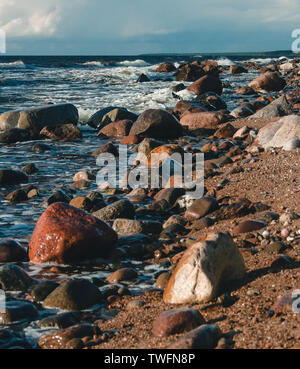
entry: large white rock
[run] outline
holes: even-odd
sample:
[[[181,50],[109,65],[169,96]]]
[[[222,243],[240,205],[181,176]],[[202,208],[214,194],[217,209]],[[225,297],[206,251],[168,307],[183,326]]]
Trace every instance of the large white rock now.
[[[63,124],[67,124],[71,123],[76,124],[78,123],[78,110],[74,105],[70,104],[58,104],[54,105],[48,105],[32,109],[29,109],[10,111],[0,114],[0,130],[4,131],[13,128],[28,129],[38,134],[42,128],[46,126],[54,126]]]
[[[265,127],[261,128],[256,138],[255,144],[261,145],[264,149],[273,148],[282,148],[288,151],[292,150],[300,146],[300,116],[294,115],[290,115],[285,117],[284,117],[277,121],[267,124]]]
[[[243,258],[234,242],[229,234],[220,233],[216,234],[209,234],[205,241],[196,243],[190,247],[184,254],[172,275],[164,292],[163,299],[165,303],[179,304],[190,303],[198,303],[207,302],[217,297],[221,290],[222,286],[229,281],[242,278],[245,274],[246,270]]]

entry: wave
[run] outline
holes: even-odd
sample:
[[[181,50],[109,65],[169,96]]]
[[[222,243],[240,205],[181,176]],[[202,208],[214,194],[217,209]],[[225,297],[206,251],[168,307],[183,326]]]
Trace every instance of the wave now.
[[[99,61],[89,61],[81,64],[79,64],[84,66],[99,67],[104,67],[103,63]]]
[[[221,58],[217,60],[215,61],[217,61],[219,66],[231,66],[236,64],[230,59],[225,57],[226,58]]]
[[[18,67],[25,68],[26,66],[23,61],[19,60],[17,61],[16,61],[8,63],[0,63],[0,67],[8,68],[11,67]]]
[[[120,62],[119,61],[119,65],[124,66],[131,66],[140,67],[149,66],[150,64],[141,59],[136,59],[138,60],[131,61],[127,60]]]

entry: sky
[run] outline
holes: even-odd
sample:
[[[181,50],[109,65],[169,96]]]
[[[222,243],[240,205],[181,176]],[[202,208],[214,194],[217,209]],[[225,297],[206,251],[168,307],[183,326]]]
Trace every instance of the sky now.
[[[300,0],[136,0],[0,0],[0,29],[6,32],[6,53],[12,55],[136,55],[150,53],[188,53],[237,52],[289,50],[293,41],[291,34],[294,29],[300,29]]]

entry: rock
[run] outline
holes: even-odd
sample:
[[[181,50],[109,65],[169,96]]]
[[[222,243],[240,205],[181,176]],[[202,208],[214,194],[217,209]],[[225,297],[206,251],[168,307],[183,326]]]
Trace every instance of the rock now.
[[[223,87],[222,83],[219,78],[209,75],[205,75],[196,81],[186,89],[193,92],[197,95],[199,95],[203,94],[207,92],[214,92],[218,94],[218,95],[222,95]]]
[[[238,88],[236,92],[236,94],[247,95],[254,95],[257,93],[253,90],[254,89],[248,86],[246,86],[244,87]]]
[[[52,140],[59,141],[64,141],[62,142],[78,140],[82,138],[82,134],[80,130],[76,125],[72,124],[63,124],[65,125],[50,126],[46,126],[40,131],[40,135],[43,137],[44,136]]]
[[[121,121],[110,123],[103,128],[99,131],[98,136],[102,134],[108,137],[123,137],[128,135],[132,126],[133,122],[130,120],[121,120]]]
[[[141,234],[152,235],[156,235],[160,234],[162,230],[162,226],[160,222],[154,221],[130,220],[132,219],[116,219],[113,224],[113,228],[118,234],[127,235]]]
[[[155,72],[160,73],[167,73],[172,72],[176,70],[176,68],[173,63],[168,62],[166,62],[161,64],[156,68]]]
[[[3,143],[10,144],[18,142],[28,141],[31,139],[29,131],[24,129],[12,128],[13,129],[9,129],[0,134],[0,143]]]
[[[229,74],[233,74],[233,75],[237,74],[248,73],[248,70],[243,67],[239,65],[231,65],[229,69]]]
[[[178,198],[185,194],[185,190],[182,188],[165,188],[157,193],[154,198],[159,201],[159,200],[163,200],[163,199],[169,202],[169,203],[172,207],[176,202]]]
[[[140,141],[139,137],[135,135],[131,135],[133,136],[128,136],[123,138],[120,142],[120,144],[129,145],[138,144]]]
[[[265,252],[269,254],[282,254],[287,248],[287,246],[282,242],[272,242],[274,243],[267,244],[264,248]]]
[[[115,108],[104,115],[100,123],[99,127],[100,129],[104,126],[110,123],[125,120],[129,120],[133,122],[137,121],[138,115],[136,114],[131,112],[124,108]]]
[[[218,128],[218,129],[214,134],[215,137],[222,139],[234,137],[233,136],[235,132],[235,128],[229,123],[226,123]]]
[[[263,92],[278,91],[282,90],[286,85],[286,83],[284,79],[280,77],[280,75],[276,72],[268,72],[258,77],[249,84],[249,85],[252,89],[259,92]]]
[[[165,303],[179,304],[194,303],[200,303],[210,301],[219,295],[227,283],[233,280],[242,278],[245,274],[246,270],[243,259],[237,247],[229,234],[218,233],[220,234],[209,234],[205,241],[199,242],[189,247],[180,260],[167,286],[164,291],[163,299]]]
[[[265,107],[259,110],[251,117],[255,118],[268,118],[279,117],[293,114],[293,110],[291,105],[287,101],[285,96],[284,95],[279,98],[275,100]]]
[[[28,302],[17,300],[6,300],[5,311],[0,311],[0,323],[5,325],[20,322],[31,321],[37,319],[39,314],[37,308],[32,304]]]
[[[17,262],[24,261],[27,255],[26,251],[25,250],[21,245],[21,244],[16,241],[15,240],[6,238],[7,239],[1,239],[0,242],[0,263],[4,263]]]
[[[195,309],[181,308],[183,309],[177,309],[166,311],[160,314],[157,319],[153,323],[152,333],[156,337],[167,337],[171,335],[185,332],[190,331],[199,326],[205,323],[205,321],[203,317],[199,311]]]
[[[85,171],[82,171],[78,172],[74,175],[73,180],[74,182],[82,180],[90,180],[95,179],[95,176],[92,176],[90,172]]]
[[[7,200],[13,203],[17,203],[26,201],[27,199],[27,194],[24,190],[18,189],[8,194],[6,197]]]
[[[34,163],[31,163],[27,165],[22,168],[21,170],[28,175],[31,175],[37,173],[39,169],[38,169]]]
[[[188,130],[193,130],[205,128],[206,129],[216,129],[221,123],[225,123],[227,122],[229,118],[228,114],[223,111],[220,111],[216,112],[209,112],[191,113],[187,113],[182,116],[180,120],[180,121],[183,126],[187,126]]]
[[[37,324],[39,328],[51,328],[64,329],[75,325],[79,323],[79,320],[75,313],[70,312],[66,312],[68,313],[63,313],[53,316],[47,317],[39,321]]]
[[[274,259],[269,265],[270,269],[275,272],[279,271],[282,269],[290,267],[293,261],[293,259],[287,255],[280,255]]]
[[[13,185],[17,184],[24,183],[28,182],[28,177],[24,172],[20,171],[5,169],[4,170],[0,170],[0,186]]]
[[[289,312],[295,312],[293,313],[299,312],[299,304],[296,303],[299,302],[299,293],[297,289],[295,292],[293,292],[283,295],[279,295],[276,300],[275,304],[272,306],[271,310],[277,315]]]
[[[163,142],[155,140],[148,138],[146,138],[139,144],[138,149],[138,153],[141,153],[148,157],[152,150],[163,145]]]
[[[60,202],[64,203],[68,203],[72,200],[71,199],[70,195],[66,193],[62,190],[58,190],[47,199],[47,201],[48,205],[52,205],[51,204]]]
[[[47,296],[43,303],[43,306],[49,308],[56,308],[64,310],[74,311],[78,311],[86,309],[100,302],[102,298],[102,296],[98,288],[93,284],[86,279],[73,278],[63,282]]]
[[[109,153],[115,156],[117,156],[119,155],[117,147],[110,142],[106,144],[105,144],[93,152],[92,155],[93,157],[97,157],[99,155],[103,153]]]
[[[87,122],[88,125],[94,128],[97,128],[102,121],[103,117],[108,113],[116,109],[124,109],[124,108],[112,106],[101,109],[101,110],[98,111],[91,116]]]
[[[120,269],[111,274],[106,280],[109,283],[118,283],[124,281],[131,281],[137,278],[138,274],[137,273],[134,269],[130,268],[123,268],[121,269]]]
[[[164,229],[168,227],[173,224],[179,224],[183,226],[185,226],[187,222],[186,221],[183,216],[177,215],[172,215],[163,225],[163,227]]]
[[[171,276],[171,273],[169,272],[165,272],[161,274],[160,274],[156,281],[155,287],[161,289],[165,289],[168,283]]]
[[[197,80],[203,76],[205,75],[205,73],[201,67],[191,64],[186,64],[180,67],[179,67],[175,74],[176,80],[179,81],[188,81],[192,82]]]
[[[275,122],[272,122],[260,129],[253,146],[259,145],[266,149],[273,147],[280,147],[288,151],[292,150],[296,148],[300,147],[300,117],[295,115],[289,115],[291,116],[284,117]]]
[[[130,201],[135,202],[141,202],[145,201],[148,197],[148,193],[147,193],[146,189],[137,187],[138,188],[133,189],[128,195]]]
[[[37,143],[32,146],[31,151],[37,153],[43,153],[43,152],[52,150],[53,148],[52,146],[42,143]]]
[[[134,207],[130,201],[126,200],[119,200],[93,213],[95,217],[105,221],[110,221],[119,218],[133,219],[134,215],[135,215],[135,211]]]
[[[143,307],[145,304],[146,303],[142,300],[133,300],[131,301],[127,304],[126,309],[127,310],[129,311],[143,308]]]
[[[216,111],[220,110],[227,109],[227,105],[221,98],[218,94],[212,92],[208,92],[196,97],[195,101],[209,111]]]
[[[248,107],[240,106],[231,111],[230,115],[231,115],[236,118],[244,118],[253,115],[254,111]]]
[[[222,334],[218,326],[214,325],[202,325],[202,326],[193,330],[184,336],[175,343],[168,348],[171,349],[178,349],[176,350],[185,349],[212,349],[216,347],[220,338]]]
[[[0,328],[0,348],[1,350],[8,349],[12,349],[17,347],[19,349],[32,349],[32,345],[27,341],[24,333],[22,332],[16,332],[15,328],[14,330],[6,329],[2,328],[1,330]]]
[[[7,291],[19,291],[26,292],[30,286],[32,286],[35,282],[24,270],[16,265],[12,264],[6,264],[1,266],[0,267],[0,285],[2,290]]]
[[[77,109],[74,105],[70,104],[59,104],[55,105],[48,105],[40,107],[39,108],[11,111],[0,114],[0,130],[5,130],[13,128],[26,129],[35,134],[39,133],[43,127],[48,126],[55,126],[63,124],[77,124],[79,118]]]
[[[63,203],[56,203],[49,206],[37,222],[29,243],[29,255],[30,261],[37,263],[44,262],[69,263],[97,257],[108,257],[109,253],[114,250],[114,245],[117,240],[117,234],[105,223],[91,215],[83,211]]]
[[[53,333],[47,335],[40,338],[38,342],[38,346],[43,349],[67,349],[71,347],[81,349],[84,345],[81,339],[87,337],[92,337],[98,333],[99,333],[97,327],[93,325],[89,324],[79,324],[81,325],[76,325],[65,329],[59,330]],[[74,346],[75,342],[76,340],[76,345]]]
[[[93,206],[93,204],[91,200],[87,197],[83,196],[78,196],[80,197],[73,198],[70,202],[69,204],[74,207],[85,211],[89,212]]]
[[[53,281],[47,280],[46,281],[42,281],[34,287],[30,293],[31,297],[32,297],[33,301],[38,302],[44,301],[47,296],[59,286],[59,284]]]
[[[212,197],[204,197],[194,201],[192,205],[187,209],[185,214],[185,218],[189,220],[193,220],[198,219],[218,209],[219,207],[218,203],[216,199]]]
[[[74,182],[72,186],[75,190],[78,189],[82,189],[89,188],[91,185],[91,181],[87,180],[79,180],[75,182]]]
[[[138,77],[138,78],[136,82],[138,83],[149,82],[150,82],[150,78],[149,80],[148,76],[143,73]]]
[[[267,224],[263,222],[255,220],[245,220],[240,223],[232,230],[232,234],[235,235],[243,233],[247,233],[259,230],[267,226]]]
[[[134,123],[130,131],[129,135],[136,135],[141,137],[158,138],[176,138],[182,136],[183,130],[181,125],[174,116],[163,110],[159,109],[150,109],[143,112]]]

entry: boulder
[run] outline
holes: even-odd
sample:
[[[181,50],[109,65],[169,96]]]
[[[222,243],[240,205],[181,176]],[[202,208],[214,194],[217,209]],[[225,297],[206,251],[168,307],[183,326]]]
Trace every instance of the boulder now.
[[[21,244],[16,241],[15,240],[6,238],[7,239],[1,239],[0,242],[0,263],[6,263],[24,261],[26,257],[27,254],[25,250],[21,245]]]
[[[138,116],[137,114],[131,112],[124,108],[115,108],[104,115],[98,127],[100,129],[106,125],[113,122],[117,122],[123,120],[130,120],[133,122],[137,120]]]
[[[275,100],[265,107],[259,110],[251,117],[256,118],[268,118],[279,117],[287,115],[292,115],[293,113],[293,109],[291,105],[288,102],[285,96],[284,95],[279,98]]]
[[[126,200],[119,200],[93,213],[95,217],[105,221],[110,221],[119,218],[133,219],[134,215],[135,215],[135,211],[134,207],[130,201]]]
[[[187,126],[189,130],[203,129],[216,129],[220,123],[225,123],[229,120],[229,116],[225,111],[221,110],[222,111],[212,112],[208,112],[188,113],[184,114],[181,118],[180,121],[183,126]]]
[[[138,275],[136,271],[134,269],[130,268],[123,268],[121,269],[120,269],[111,274],[106,280],[109,283],[118,283],[124,281],[131,281],[136,279]]]
[[[64,141],[62,142],[77,140],[82,138],[82,134],[79,128],[73,124],[63,124],[65,125],[50,126],[46,126],[40,131],[40,135],[48,138],[49,139],[57,141]]]
[[[279,121],[272,122],[260,129],[255,141],[253,145],[259,145],[266,149],[273,147],[283,148],[285,150],[289,151],[300,147],[300,117],[296,115],[290,115],[277,120]]]
[[[221,83],[220,79],[214,76],[209,75],[205,75],[196,81],[186,89],[193,92],[197,95],[201,95],[207,92],[214,92],[221,96],[223,89],[222,81]]]
[[[3,169],[5,170],[0,170],[0,186],[12,185],[17,184],[24,183],[28,182],[28,177],[24,172],[15,170]]]
[[[176,118],[167,112],[163,110],[159,109],[150,109],[143,112],[134,123],[130,131],[129,135],[136,135],[141,137],[158,138],[176,138],[182,136],[183,130],[181,125]]]
[[[138,77],[138,78],[136,82],[139,83],[150,82],[150,80],[148,76],[143,73]]]
[[[205,75],[205,73],[202,68],[202,67],[192,64],[186,64],[180,67],[179,67],[177,71],[175,72],[175,76],[177,81],[186,81],[193,82]]]
[[[30,136],[30,134],[28,130],[16,128],[11,128],[13,129],[9,129],[0,134],[0,143],[4,143],[9,144],[19,142],[27,141],[31,139]]]
[[[30,261],[37,263],[45,262],[68,263],[90,259],[97,257],[108,257],[110,253],[114,249],[114,245],[117,240],[117,235],[113,229],[108,225],[95,217],[81,210],[64,203],[54,203],[48,207],[37,222],[29,243],[29,255]]]
[[[94,128],[97,128],[102,121],[103,118],[106,114],[115,109],[124,109],[124,108],[112,106],[111,106],[99,110],[91,116],[87,122],[88,125]]]
[[[180,260],[164,292],[163,299],[165,303],[179,304],[208,302],[218,296],[227,283],[233,280],[242,278],[245,274],[246,270],[243,259],[237,247],[229,234],[217,233],[219,234],[209,234],[205,241],[199,242],[189,247]]]
[[[12,264],[5,264],[0,267],[0,286],[2,290],[7,291],[19,291],[26,292],[30,286],[32,286],[35,282],[24,270],[16,265]]]
[[[201,325],[206,322],[203,317],[199,311],[195,309],[181,308],[183,309],[177,309],[166,311],[160,314],[157,319],[153,322],[153,326],[152,331],[153,335],[157,337],[166,337],[175,334],[179,334],[193,329]]]
[[[155,72],[160,73],[165,73],[172,72],[176,70],[176,68],[173,63],[168,62],[164,62],[166,63],[163,63],[156,68]]]
[[[48,126],[55,126],[65,124],[77,124],[79,116],[77,108],[71,104],[59,104],[55,105],[50,105],[39,107],[39,108],[11,111],[0,114],[0,130],[5,130],[13,128],[26,129],[35,134],[39,133],[43,127]]]
[[[237,74],[248,73],[248,70],[245,68],[239,65],[231,65],[229,69],[229,74]]]
[[[121,137],[128,136],[129,133],[133,123],[131,120],[123,120],[116,122],[111,123],[107,125],[98,132],[98,136],[100,135],[104,135],[108,137]]]
[[[186,210],[185,214],[185,218],[189,220],[195,220],[205,216],[210,213],[218,209],[219,207],[218,202],[215,198],[211,197],[204,197],[194,201],[192,205]]]
[[[86,309],[100,302],[102,298],[102,296],[98,288],[93,284],[86,279],[73,278],[63,282],[47,296],[43,303],[44,307],[52,308],[56,308],[64,310],[74,311],[78,311]]]
[[[263,92],[279,91],[283,89],[286,85],[286,83],[284,79],[276,72],[267,72],[257,78],[250,83],[249,85],[254,91]]]

